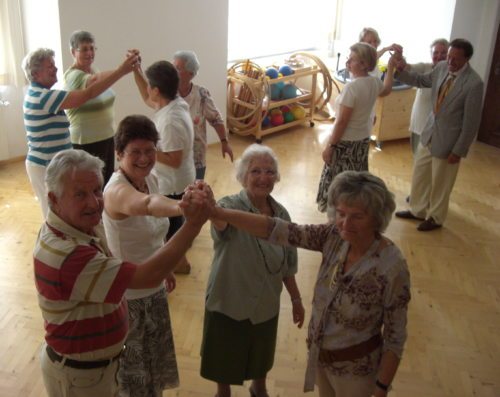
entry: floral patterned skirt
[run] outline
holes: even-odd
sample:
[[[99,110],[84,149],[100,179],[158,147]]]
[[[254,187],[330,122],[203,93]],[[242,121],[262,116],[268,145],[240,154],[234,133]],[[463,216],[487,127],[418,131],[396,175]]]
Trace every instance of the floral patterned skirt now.
[[[129,323],[129,331],[126,342],[126,348],[120,358],[120,365],[118,376],[121,397],[139,397],[162,396],[163,390],[179,386],[179,378],[170,319],[167,298],[165,290],[161,290],[147,297],[128,301]]]

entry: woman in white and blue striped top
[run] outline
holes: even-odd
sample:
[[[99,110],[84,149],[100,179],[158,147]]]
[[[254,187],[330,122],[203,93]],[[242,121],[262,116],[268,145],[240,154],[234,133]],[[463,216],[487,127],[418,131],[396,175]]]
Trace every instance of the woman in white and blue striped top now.
[[[29,53],[23,60],[23,68],[30,85],[26,93],[23,106],[24,120],[28,143],[28,152],[26,160],[27,172],[35,194],[41,205],[43,216],[46,217],[48,207],[46,190],[44,183],[46,167],[54,155],[62,150],[71,148],[69,129],[69,122],[63,110],[80,106],[87,101],[103,92],[123,76],[132,71],[138,63],[139,56],[135,53],[128,54],[124,62],[104,79],[93,85],[81,90],[68,91],[51,89],[57,81],[57,68],[54,61],[55,54],[53,50],[45,48],[40,48]]]

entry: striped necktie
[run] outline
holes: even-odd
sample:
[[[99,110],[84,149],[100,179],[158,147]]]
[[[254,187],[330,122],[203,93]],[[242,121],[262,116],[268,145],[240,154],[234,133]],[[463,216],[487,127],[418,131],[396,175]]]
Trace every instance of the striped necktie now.
[[[453,85],[456,76],[452,74],[448,74],[447,78],[443,84],[441,86],[439,90],[438,97],[435,106],[434,112],[437,113],[439,110],[445,98]]]

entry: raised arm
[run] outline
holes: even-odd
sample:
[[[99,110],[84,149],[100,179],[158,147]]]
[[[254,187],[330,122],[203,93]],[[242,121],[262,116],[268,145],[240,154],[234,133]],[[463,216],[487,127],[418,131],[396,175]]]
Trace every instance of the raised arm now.
[[[85,89],[70,91],[60,106],[61,109],[69,109],[79,107],[89,100],[97,96],[113,85],[117,81],[122,77],[131,72],[138,63],[138,56],[134,55],[128,54],[126,58],[118,68],[110,72],[103,78],[88,86]]]
[[[387,72],[384,80],[383,87],[382,91],[379,94],[380,97],[384,97],[390,94],[391,93],[394,79],[394,75],[396,60],[396,56],[394,55],[389,59]]]
[[[403,48],[401,45],[394,43],[392,45],[385,47],[377,51],[377,58],[380,58],[385,53],[389,51],[399,52],[401,53],[403,49]]]
[[[135,69],[134,70],[134,79],[137,86],[140,94],[142,98],[146,105],[152,108],[156,108],[156,106],[154,102],[150,99],[148,92],[148,83],[140,65]]]
[[[85,87],[88,87],[106,78],[114,72],[113,70],[108,70],[110,71],[106,71],[95,73],[91,75],[87,78],[85,83]]]
[[[105,210],[111,217],[132,216],[142,216],[169,217],[183,215],[178,201],[170,199],[160,194],[145,194],[138,191],[130,185],[123,183],[116,183],[107,189],[104,195]]]
[[[140,288],[148,288],[156,286],[162,280],[176,267],[179,261],[191,245],[193,240],[199,233],[201,228],[208,218],[210,210],[207,191],[199,190],[197,191],[189,191],[184,195],[183,204],[182,204],[186,221],[173,237],[161,248],[154,253],[151,257],[138,267],[130,283],[129,288],[135,289]]]
[[[257,237],[264,238],[268,238],[272,229],[273,223],[272,219],[269,217],[264,215],[254,214],[248,212],[224,208],[216,206],[212,211],[210,218],[213,223],[219,225],[228,223]],[[225,227],[218,229],[222,231]]]

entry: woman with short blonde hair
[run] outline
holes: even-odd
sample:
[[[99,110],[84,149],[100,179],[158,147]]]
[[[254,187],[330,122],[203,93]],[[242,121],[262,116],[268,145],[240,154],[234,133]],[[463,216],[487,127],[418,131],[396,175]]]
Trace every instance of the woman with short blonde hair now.
[[[389,95],[392,90],[394,62],[389,62],[388,72],[384,82],[368,73],[376,66],[376,51],[371,45],[364,43],[356,43],[350,47],[350,53],[346,66],[353,80],[345,85],[340,95],[336,98],[334,106],[335,112],[335,119],[331,135],[327,140],[325,148],[322,153],[322,157],[325,162],[319,184],[316,201],[321,212],[325,212],[327,207],[328,189],[334,177],[345,170],[368,171],[368,153],[372,124],[372,114],[377,97],[383,97]]]

